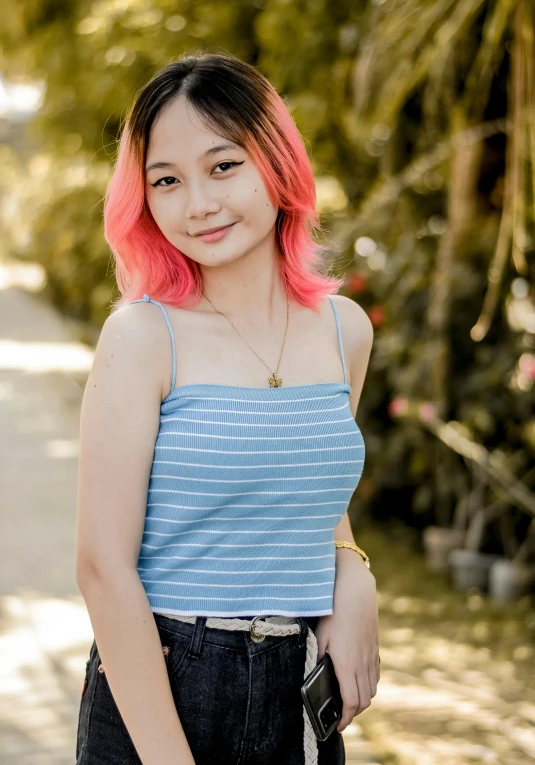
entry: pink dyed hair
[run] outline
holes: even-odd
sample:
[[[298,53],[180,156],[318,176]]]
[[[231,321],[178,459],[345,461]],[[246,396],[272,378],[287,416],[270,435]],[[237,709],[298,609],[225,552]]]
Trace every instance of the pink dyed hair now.
[[[160,302],[177,305],[198,301],[201,295],[202,277],[198,264],[168,241],[155,222],[146,203],[144,169],[151,126],[163,106],[180,95],[184,95],[200,117],[213,130],[244,147],[257,167],[272,201],[279,210],[276,225],[277,241],[282,256],[280,260],[281,276],[291,299],[316,310],[319,299],[338,291],[345,280],[325,274],[322,261],[323,247],[313,239],[314,230],[322,231],[316,206],[315,182],[309,158],[301,136],[281,97],[265,77],[254,67],[228,54],[203,53],[181,57],[156,74],[139,92],[126,119],[120,140],[115,168],[106,192],[104,207],[104,234],[115,258],[116,280],[122,296],[111,305],[113,311],[147,293]]]

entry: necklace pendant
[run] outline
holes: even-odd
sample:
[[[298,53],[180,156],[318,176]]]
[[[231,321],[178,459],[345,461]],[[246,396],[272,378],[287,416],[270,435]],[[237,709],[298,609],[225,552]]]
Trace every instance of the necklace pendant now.
[[[282,385],[282,378],[278,377],[276,373],[277,372],[274,372],[272,377],[269,378],[269,383],[271,388],[277,387],[281,387]]]

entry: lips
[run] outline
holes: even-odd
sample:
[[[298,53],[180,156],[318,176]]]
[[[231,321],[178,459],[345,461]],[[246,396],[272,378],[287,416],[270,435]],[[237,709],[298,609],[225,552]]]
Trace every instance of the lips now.
[[[211,232],[195,235],[204,242],[211,242],[209,243],[217,242],[223,239],[227,234],[227,232],[236,224],[230,224],[230,225],[216,229]]]
[[[230,226],[235,225],[233,224],[228,224],[228,225],[216,228],[209,229],[198,233],[199,234],[195,234],[195,236],[203,236],[216,233],[223,230],[223,229],[230,228]]]

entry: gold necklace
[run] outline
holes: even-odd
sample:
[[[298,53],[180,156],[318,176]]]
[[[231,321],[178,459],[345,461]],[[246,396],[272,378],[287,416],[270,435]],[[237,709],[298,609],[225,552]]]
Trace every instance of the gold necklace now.
[[[276,370],[272,372],[272,376],[268,378],[270,387],[282,387],[282,378],[278,377],[277,374],[285,344],[289,320],[289,298],[287,295],[287,307],[286,326],[281,350]],[[235,326],[229,317],[221,311],[216,308],[212,302],[202,290],[204,296],[212,306],[216,312],[224,316],[242,339],[262,362],[271,373],[270,368],[252,347]]]

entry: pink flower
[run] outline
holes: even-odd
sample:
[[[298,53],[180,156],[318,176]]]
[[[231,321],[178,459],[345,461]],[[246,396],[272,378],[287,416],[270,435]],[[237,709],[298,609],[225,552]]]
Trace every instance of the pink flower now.
[[[430,402],[424,402],[419,406],[418,410],[421,421],[427,422],[431,421],[435,418],[436,414],[436,408],[434,404]]]
[[[535,380],[535,356],[528,353],[524,353],[520,358],[518,362],[518,368],[520,373],[534,380]]]
[[[388,412],[391,417],[395,418],[404,415],[408,410],[408,399],[403,396],[395,396],[390,402],[388,406]]]
[[[350,291],[354,293],[360,293],[365,290],[367,285],[367,281],[365,277],[359,274],[352,274],[347,281],[347,284]]]
[[[383,308],[379,305],[374,305],[369,308],[368,313],[371,322],[374,327],[380,327],[384,322],[385,318],[385,314]]]

